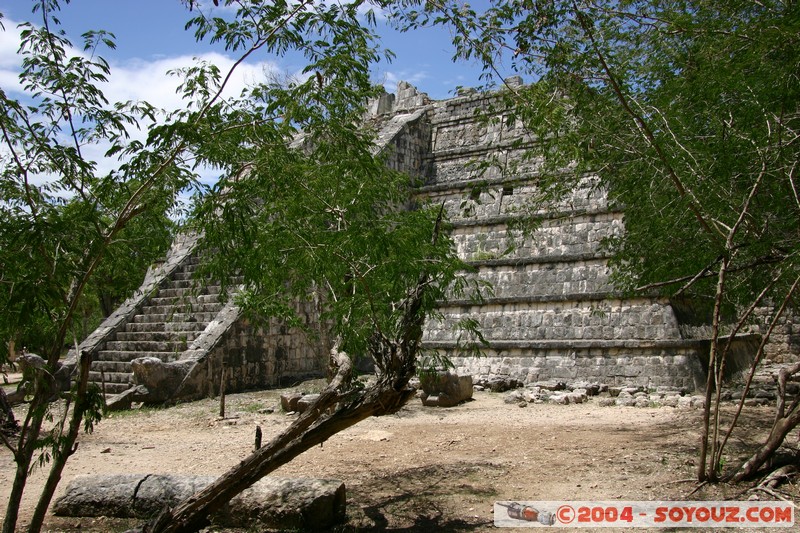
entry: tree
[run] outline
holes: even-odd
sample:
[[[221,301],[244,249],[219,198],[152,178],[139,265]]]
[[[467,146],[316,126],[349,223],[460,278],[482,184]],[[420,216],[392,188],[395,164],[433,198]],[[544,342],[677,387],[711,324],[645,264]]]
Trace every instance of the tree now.
[[[195,177],[190,164],[182,158],[190,147],[184,136],[173,135],[179,126],[203,119],[207,112],[174,114],[157,123],[157,110],[148,105],[133,102],[110,104],[98,87],[110,75],[109,65],[97,54],[103,46],[114,47],[113,36],[103,32],[84,33],[82,51],[76,50],[60,28],[57,16],[62,2],[45,0],[32,2],[32,12],[39,21],[20,24],[22,70],[19,78],[26,94],[20,99],[11,98],[6,90],[0,90],[0,130],[3,146],[0,176],[2,195],[0,223],[0,297],[5,311],[0,319],[0,336],[6,341],[21,339],[44,356],[44,364],[31,366],[24,375],[28,388],[28,411],[16,435],[3,435],[3,443],[12,451],[17,468],[2,531],[14,531],[28,472],[36,465],[43,466],[51,461],[51,470],[29,529],[38,531],[66,461],[75,450],[75,441],[82,424],[88,432],[101,417],[102,398],[97,390],[86,385],[91,354],[81,354],[79,369],[62,368],[59,362],[65,345],[77,336],[81,325],[76,323],[81,308],[91,307],[91,291],[100,289],[96,274],[108,268],[108,258],[140,255],[145,262],[164,249],[163,220],[175,207],[177,194],[191,184]],[[99,172],[100,163],[87,157],[93,147],[100,147],[108,156],[123,155],[120,164],[110,172]],[[138,126],[153,127],[148,143],[131,138],[129,130]],[[52,398],[61,396],[65,401],[60,419],[53,421]],[[72,371],[78,372],[72,390],[60,390]],[[131,231],[141,231],[145,246],[133,242]],[[9,342],[2,343],[0,361],[7,362]],[[143,276],[143,270],[130,276]]]
[[[278,317],[302,328],[304,322],[294,303],[313,298],[321,303],[323,334],[330,338],[332,379],[318,399],[286,430],[224,474],[215,483],[145,525],[145,531],[194,531],[206,524],[208,515],[260,478],[338,432],[370,416],[388,415],[400,409],[415,393],[406,384],[420,367],[422,326],[447,290],[462,294],[469,288],[461,275],[465,269],[445,231],[443,206],[409,205],[410,177],[389,170],[373,152],[373,133],[363,125],[365,96],[374,90],[369,79],[369,64],[374,60],[370,34],[357,19],[357,4],[324,7],[326,25],[315,26],[316,37],[299,36],[306,22],[295,19],[286,26],[294,41],[315,44],[303,49],[311,60],[310,72],[315,74],[306,81],[271,86],[260,94],[269,99],[265,109],[281,108],[283,120],[270,125],[276,130],[241,129],[242,136],[222,151],[236,155],[213,191],[199,205],[194,221],[204,234],[202,247],[208,252],[204,271],[229,283],[232,275],[247,288],[238,295],[238,302],[257,317]],[[352,358],[367,356],[376,364],[376,383],[367,387],[353,379]],[[247,18],[265,23],[273,17],[268,8],[262,7]],[[209,30],[209,22],[199,16],[192,22],[200,34]],[[212,24],[217,32],[237,29],[215,20]],[[466,322],[462,327],[474,335],[473,324]],[[318,44],[322,42],[326,57],[319,56]]]
[[[794,303],[800,271],[800,197],[797,177],[800,83],[798,79],[800,6],[792,0],[714,2],[703,0],[571,0],[551,2],[529,1],[495,1],[482,13],[461,2],[399,2],[393,13],[406,30],[430,23],[453,28],[456,58],[479,61],[488,85],[511,73],[522,73],[535,81],[528,87],[507,91],[518,116],[541,141],[536,153],[545,156],[540,184],[555,197],[587,172],[599,176],[612,202],[624,207],[626,233],[606,244],[614,254],[615,279],[624,290],[708,300],[711,346],[707,370],[706,405],[698,480],[717,480],[721,474],[723,448],[739,415],[723,433],[719,405],[733,336],[755,322],[755,309],[773,306],[748,380],[763,354],[764,343],[782,313]],[[800,405],[781,397],[771,437],[735,477],[754,473],[800,419]]]
[[[179,194],[190,189],[202,192],[196,179],[200,168],[217,170],[226,177],[202,199],[192,223],[205,233],[206,245],[225,254],[230,264],[214,263],[209,268],[219,276],[242,275],[251,289],[242,296],[242,304],[263,315],[291,318],[291,300],[320,293],[335,342],[332,361],[339,372],[318,403],[282,437],[262,448],[273,456],[212,497],[200,508],[184,508],[173,524],[198,524],[214,504],[325,437],[370,415],[394,412],[413,394],[405,385],[416,369],[423,320],[463,267],[442,231],[442,209],[407,205],[408,178],[387,171],[371,150],[369,133],[359,125],[367,98],[378,91],[369,79],[369,66],[381,57],[371,28],[375,17],[358,13],[363,3],[339,4],[226,1],[238,9],[232,18],[208,17],[192,2],[183,2],[197,14],[190,22],[199,41],[220,42],[239,59],[228,73],[202,62],[176,72],[186,107],[163,112],[144,102],[109,103],[98,86],[112,74],[108,64],[96,54],[103,46],[114,47],[113,36],[97,30],[85,33],[83,52],[77,52],[59,26],[57,12],[70,1],[38,0],[31,2],[38,21],[21,24],[22,82],[27,94],[19,101],[0,91],[0,131],[5,153],[2,159],[0,237],[0,298],[7,312],[0,319],[0,335],[5,341],[27,331],[39,338],[46,362],[31,370],[28,411],[17,436],[3,436],[3,442],[13,453],[17,468],[2,531],[14,531],[30,467],[51,462],[50,473],[28,530],[39,531],[68,457],[75,452],[80,426],[88,430],[101,418],[101,396],[87,384],[91,353],[80,352],[78,369],[59,369],[59,358],[73,333],[81,306],[89,305],[91,289],[104,287],[103,273],[132,250],[133,238],[175,211]],[[222,97],[234,68],[256,53],[303,55],[307,63],[302,77],[288,84],[255,84],[236,97]],[[364,391],[352,379],[345,351],[372,354],[381,372],[377,385]],[[88,156],[90,147],[99,147],[118,164],[108,172]],[[57,378],[67,373],[77,380],[69,392],[60,390]],[[53,422],[52,398],[63,397],[62,418]],[[163,233],[145,244],[157,249]],[[131,133],[137,128],[146,132],[144,140]],[[302,128],[304,142],[295,142]]]

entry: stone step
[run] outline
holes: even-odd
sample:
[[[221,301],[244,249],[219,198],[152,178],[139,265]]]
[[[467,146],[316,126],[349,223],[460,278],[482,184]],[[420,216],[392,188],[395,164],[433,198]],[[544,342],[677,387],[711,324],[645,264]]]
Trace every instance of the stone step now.
[[[121,393],[130,388],[132,384],[130,383],[112,383],[106,382],[104,391],[106,395],[112,395]],[[96,381],[95,384],[102,388],[102,384],[100,381]]]
[[[201,294],[184,297],[164,297],[158,296],[150,298],[147,305],[157,306],[168,305],[179,305],[187,303],[214,304],[220,304],[220,296],[218,290],[212,294]]]
[[[105,349],[111,351],[149,352],[180,352],[185,351],[188,347],[189,342],[185,339],[175,339],[168,341],[142,340],[143,341],[110,341],[106,343]]]
[[[183,270],[175,272],[169,277],[173,280],[194,280],[194,269],[190,270]]]
[[[106,372],[102,373],[98,371],[89,371],[89,381],[99,383],[105,382],[107,384],[113,383],[126,384],[130,384],[132,375],[130,372]]]
[[[207,327],[206,323],[199,322],[195,321],[191,322],[183,322],[174,321],[170,322],[129,322],[125,325],[124,332],[174,332],[179,333],[184,332],[202,332]]]
[[[159,289],[158,294],[159,297],[176,298],[182,298],[189,299],[193,296],[191,288],[171,288],[167,287]]]
[[[167,281],[162,284],[162,289],[190,289],[194,288],[201,289],[205,284],[202,280],[186,279],[175,279],[174,276]]]
[[[100,372],[108,372],[131,373],[131,363],[122,361],[108,361],[98,360],[92,362],[90,369],[91,371]]]
[[[180,353],[172,352],[145,352],[133,351],[111,350],[100,350],[97,354],[97,361],[125,362],[129,362],[136,358],[147,357],[156,357],[165,362],[169,362],[177,360],[180,356]]]
[[[139,314],[144,315],[174,315],[180,313],[186,314],[191,313],[217,313],[223,306],[219,303],[183,303],[176,305],[151,305],[143,306]]]
[[[191,342],[201,334],[201,331],[137,331],[135,332],[121,331],[116,333],[114,341],[124,341],[139,342],[144,341],[173,342],[183,340]]]
[[[134,316],[133,323],[155,323],[178,322],[185,323],[198,322],[206,324],[213,320],[217,314],[216,312],[200,312],[196,313],[152,314],[141,314]]]

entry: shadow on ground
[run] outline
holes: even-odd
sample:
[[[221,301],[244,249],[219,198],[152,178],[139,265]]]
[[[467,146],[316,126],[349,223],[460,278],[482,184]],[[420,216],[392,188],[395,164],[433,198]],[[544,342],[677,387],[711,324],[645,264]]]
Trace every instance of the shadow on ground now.
[[[478,483],[479,479],[486,477],[500,477],[509,473],[501,466],[486,462],[458,462],[412,468],[389,473],[381,472],[357,487],[348,488],[348,523],[339,531],[346,532],[354,531],[455,532],[472,531],[492,526],[491,508],[496,497],[496,490],[485,488],[485,483]]]

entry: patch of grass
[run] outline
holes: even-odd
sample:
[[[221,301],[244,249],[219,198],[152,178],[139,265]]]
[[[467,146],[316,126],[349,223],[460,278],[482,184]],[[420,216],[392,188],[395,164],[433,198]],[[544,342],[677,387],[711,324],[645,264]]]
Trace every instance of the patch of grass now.
[[[106,415],[106,418],[127,418],[139,416],[148,417],[159,411],[166,409],[166,407],[141,405],[141,406],[132,408],[127,410],[123,410],[110,412]]]
[[[240,407],[241,411],[248,413],[256,413],[262,409],[266,407],[263,403],[257,402],[259,403],[252,403],[244,405]]]

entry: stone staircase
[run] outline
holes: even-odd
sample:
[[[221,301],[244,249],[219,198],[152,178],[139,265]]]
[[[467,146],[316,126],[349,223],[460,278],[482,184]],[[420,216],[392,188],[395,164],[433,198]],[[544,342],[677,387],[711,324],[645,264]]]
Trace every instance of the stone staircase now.
[[[220,285],[207,282],[199,283],[193,279],[200,260],[195,256],[190,256],[157,287],[119,331],[108,336],[103,348],[96,352],[90,371],[90,381],[102,386],[106,394],[115,394],[130,388],[132,375],[131,360],[142,357],[156,357],[165,362],[177,361],[193,342],[208,326],[224,306],[220,298]]]

